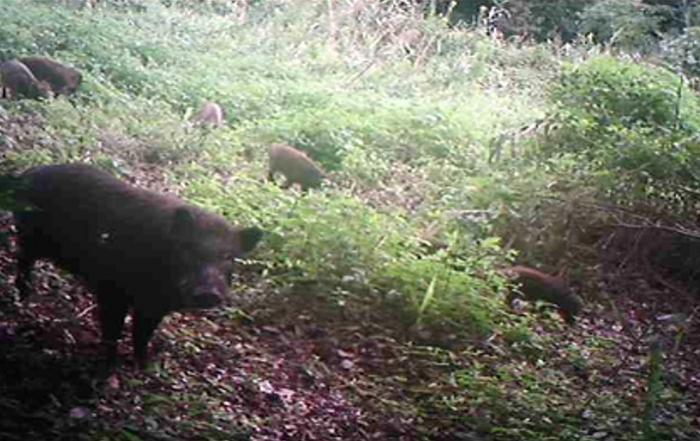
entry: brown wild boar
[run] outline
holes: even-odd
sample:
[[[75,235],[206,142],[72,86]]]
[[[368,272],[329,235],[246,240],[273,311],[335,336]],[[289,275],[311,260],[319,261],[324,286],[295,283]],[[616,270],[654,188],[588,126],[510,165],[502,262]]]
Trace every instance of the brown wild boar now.
[[[18,59],[25,64],[38,80],[48,83],[55,95],[69,95],[74,94],[82,81],[82,74],[77,70],[49,58],[36,56],[29,56]]]
[[[2,97],[15,99],[24,98],[36,99],[41,98],[51,98],[50,86],[46,83],[38,80],[24,64],[17,60],[11,60],[0,63],[0,79],[2,82]]]
[[[223,107],[216,103],[211,101],[206,101],[203,105],[199,113],[195,118],[195,123],[202,125],[208,125],[214,127],[218,127],[224,124],[225,112]]]
[[[286,177],[286,182],[282,187],[286,189],[295,183],[299,184],[303,191],[320,186],[322,181],[326,176],[322,169],[310,158],[303,152],[291,146],[283,144],[274,144],[269,147],[269,165],[268,180],[274,181],[274,176],[276,172],[282,173]]]
[[[128,309],[133,308],[133,343],[135,359],[141,367],[145,366],[149,341],[164,316],[173,311],[211,308],[220,304],[227,294],[235,259],[255,248],[263,233],[256,227],[242,228],[232,226],[223,216],[189,204],[177,198],[133,186],[94,166],[76,163],[39,166],[28,170],[18,177],[14,192],[16,200],[33,208],[14,212],[19,244],[17,287],[23,300],[30,292],[32,264],[38,259],[49,259],[62,268],[83,278],[88,288],[96,297],[108,372],[113,369],[116,361],[116,348]]]
[[[574,325],[576,320],[575,316],[580,313],[583,305],[580,297],[573,293],[565,280],[559,277],[546,274],[536,269],[519,265],[501,269],[505,274],[513,277],[516,282],[520,284],[519,290],[523,295],[525,300],[534,301],[538,300],[550,303],[557,306],[560,314],[567,324]],[[511,292],[508,297],[509,303],[517,296],[517,292]]]

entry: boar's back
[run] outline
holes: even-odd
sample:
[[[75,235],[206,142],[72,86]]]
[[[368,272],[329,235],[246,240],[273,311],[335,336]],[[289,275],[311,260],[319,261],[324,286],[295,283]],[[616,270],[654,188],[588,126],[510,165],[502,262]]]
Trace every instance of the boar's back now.
[[[52,59],[38,56],[27,56],[18,60],[27,66],[37,79],[44,81],[50,84],[55,94],[73,94],[77,89],[82,81],[82,74],[77,70]]]

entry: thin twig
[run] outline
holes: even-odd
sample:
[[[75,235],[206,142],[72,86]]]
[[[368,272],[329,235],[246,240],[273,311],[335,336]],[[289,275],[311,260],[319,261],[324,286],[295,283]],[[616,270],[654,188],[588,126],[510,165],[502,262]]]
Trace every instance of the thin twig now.
[[[81,318],[88,314],[91,311],[98,305],[94,304],[93,304],[78,314],[77,314],[76,318],[80,319]]]
[[[669,232],[677,234],[682,236],[700,240],[700,232],[695,232],[688,230],[682,230],[677,228],[661,225],[636,225],[621,223],[619,223],[614,226],[631,229],[639,229],[660,230]]]
[[[367,72],[368,72],[370,68],[376,64],[377,60],[376,56],[359,72],[353,76],[350,80],[347,81],[343,87],[346,88],[353,84],[356,81],[363,76]]]

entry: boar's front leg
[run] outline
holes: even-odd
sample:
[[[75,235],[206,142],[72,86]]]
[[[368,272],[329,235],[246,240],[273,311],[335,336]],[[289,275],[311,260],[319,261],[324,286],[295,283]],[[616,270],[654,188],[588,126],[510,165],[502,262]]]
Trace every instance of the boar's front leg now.
[[[133,323],[132,336],[134,351],[134,356],[137,364],[140,369],[145,369],[147,364],[148,346],[150,340],[153,334],[165,315],[165,312],[146,312],[135,308],[133,315]]]
[[[50,242],[48,238],[43,236],[41,226],[42,220],[40,214],[33,212],[21,212],[15,214],[15,221],[18,234],[17,273],[15,285],[19,292],[21,301],[23,301],[31,294],[31,279],[33,266],[35,261],[40,258],[52,254],[47,252],[50,246]]]
[[[106,290],[103,286],[97,295],[99,316],[102,335],[102,341],[105,351],[106,363],[105,370],[110,374],[116,365],[117,353],[117,344],[120,337],[127,311],[130,303],[127,297],[117,290],[112,289]]]
[[[23,248],[18,253],[17,260],[18,273],[16,278],[15,285],[19,292],[20,300],[23,301],[31,294],[31,282],[32,268],[36,258]]]

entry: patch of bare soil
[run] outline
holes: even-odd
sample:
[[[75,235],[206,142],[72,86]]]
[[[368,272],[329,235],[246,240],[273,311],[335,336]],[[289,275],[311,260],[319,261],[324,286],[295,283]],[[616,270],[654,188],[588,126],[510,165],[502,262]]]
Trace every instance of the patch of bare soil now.
[[[662,425],[667,417],[664,413],[671,412],[688,417],[689,426],[696,429],[695,435],[700,437],[700,330],[699,321],[700,303],[696,297],[675,287],[671,287],[648,267],[643,271],[636,269],[622,270],[618,267],[605,266],[598,281],[605,296],[597,299],[600,316],[607,319],[603,322],[592,321],[591,334],[613,337],[617,343],[617,366],[609,375],[611,381],[621,392],[630,381],[645,382],[649,374],[649,356],[652,345],[658,345],[661,352],[661,381],[668,392],[677,394],[673,408],[662,409],[657,422]]]

